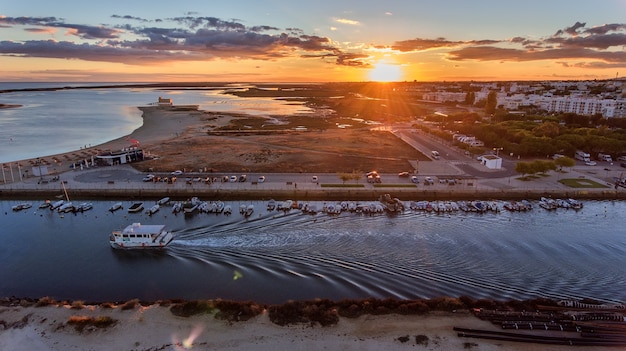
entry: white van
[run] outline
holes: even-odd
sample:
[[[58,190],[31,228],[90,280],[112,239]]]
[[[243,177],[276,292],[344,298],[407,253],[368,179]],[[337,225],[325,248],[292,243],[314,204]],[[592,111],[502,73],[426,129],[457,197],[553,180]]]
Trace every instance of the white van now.
[[[431,157],[434,159],[438,160],[440,157],[440,155],[438,151],[431,151]]]

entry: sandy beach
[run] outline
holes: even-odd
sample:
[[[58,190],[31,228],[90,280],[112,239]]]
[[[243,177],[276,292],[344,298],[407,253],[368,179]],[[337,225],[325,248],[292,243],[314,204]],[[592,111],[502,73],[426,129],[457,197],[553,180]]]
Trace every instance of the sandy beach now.
[[[366,315],[356,318],[340,318],[337,324],[324,327],[317,324],[296,324],[281,326],[271,323],[266,311],[248,321],[234,322],[217,319],[213,314],[202,314],[185,317],[174,316],[167,305],[138,306],[128,309],[119,306],[57,305],[41,307],[1,307],[0,309],[0,349],[37,351],[60,350],[90,350],[94,351],[117,350],[184,350],[188,349],[209,350],[342,350],[478,350],[545,351],[570,350],[572,346],[562,346],[467,338],[459,337],[453,327],[499,330],[495,326],[474,316],[468,312],[432,312],[426,315],[410,316],[393,314],[381,315]],[[77,327],[72,321],[90,318],[109,319],[113,324],[104,327],[92,326]],[[618,350],[618,347],[586,347],[585,350]]]

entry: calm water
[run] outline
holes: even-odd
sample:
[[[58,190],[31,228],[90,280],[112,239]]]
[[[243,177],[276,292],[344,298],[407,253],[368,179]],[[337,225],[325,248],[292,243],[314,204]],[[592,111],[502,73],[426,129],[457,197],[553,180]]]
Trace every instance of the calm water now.
[[[48,210],[31,209],[17,213],[10,211],[15,201],[0,201],[0,229],[3,243],[0,247],[0,296],[40,297],[51,296],[58,299],[109,300],[184,298],[222,298],[276,303],[292,299],[329,298],[333,299],[374,297],[421,298],[469,295],[477,298],[518,299],[539,297],[560,298],[594,298],[611,301],[626,302],[626,237],[623,227],[626,216],[626,202],[587,201],[581,211],[561,210],[550,212],[537,208],[528,213],[464,214],[441,215],[409,212],[394,217],[383,215],[369,217],[346,213],[334,218],[323,214],[312,216],[293,211],[287,214],[265,211],[265,202],[255,202],[256,213],[247,220],[237,213],[230,216],[199,214],[192,217],[174,216],[167,207],[151,217],[119,211],[112,214],[106,210],[113,201],[94,201],[94,209],[83,214],[61,216]],[[160,253],[115,251],[108,246],[108,236],[111,230],[121,228],[133,222],[165,224],[175,232],[176,238],[168,249]],[[241,202],[228,202],[236,211]]]
[[[0,94],[0,103],[24,105],[19,108],[0,109],[0,162],[8,162],[77,150],[82,147],[97,145],[127,135],[142,125],[141,111],[136,108],[156,102],[160,96],[173,98],[175,104],[189,104],[200,105],[201,109],[210,111],[247,113],[262,116],[283,115],[310,112],[303,104],[266,98],[240,98],[235,96],[222,94],[223,90],[138,89],[122,88],[113,89],[82,89],[51,91],[31,91]],[[0,89],[44,87],[81,86],[71,83],[28,83],[0,83]]]

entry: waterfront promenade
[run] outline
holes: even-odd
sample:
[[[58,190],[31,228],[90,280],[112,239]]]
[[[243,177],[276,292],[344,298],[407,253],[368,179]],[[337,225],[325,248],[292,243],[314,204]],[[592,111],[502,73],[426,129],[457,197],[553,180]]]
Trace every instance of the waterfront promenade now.
[[[528,180],[522,180],[520,175],[501,176],[506,170],[488,170],[478,163],[445,161],[443,162],[420,162],[419,183],[414,185],[408,177],[400,177],[396,174],[381,174],[382,184],[367,183],[364,176],[358,181],[342,182],[338,174],[315,174],[317,181],[312,181],[313,174],[274,173],[265,175],[265,181],[259,183],[258,178],[262,174],[248,174],[245,182],[222,182],[223,176],[240,175],[236,173],[200,173],[188,172],[178,177],[175,183],[143,181],[145,175],[129,165],[123,165],[71,170],[58,174],[58,180],[53,181],[53,176],[38,177],[30,176],[19,181],[0,183],[0,198],[25,199],[50,199],[63,196],[63,184],[71,198],[152,199],[167,196],[178,199],[184,199],[194,196],[207,200],[214,199],[254,199],[335,200],[374,200],[386,193],[404,200],[471,199],[482,198],[503,199],[537,199],[543,196],[595,199],[626,199],[626,188],[616,187],[611,182],[612,177],[619,176],[620,169],[609,170],[599,167],[575,167],[564,173],[554,172]],[[605,186],[574,188],[561,184],[559,180],[573,178]],[[429,176],[435,183],[427,186],[424,180]],[[218,181],[209,183],[205,182],[206,176]],[[454,179],[454,184],[450,186],[449,179]],[[164,177],[170,174],[156,174]]]

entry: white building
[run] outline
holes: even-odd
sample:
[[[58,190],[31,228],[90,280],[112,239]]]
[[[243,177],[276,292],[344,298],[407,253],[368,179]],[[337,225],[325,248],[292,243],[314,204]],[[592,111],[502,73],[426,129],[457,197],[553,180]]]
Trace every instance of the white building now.
[[[481,163],[490,169],[501,169],[502,165],[502,158],[499,157],[494,155],[484,155],[480,157]]]

